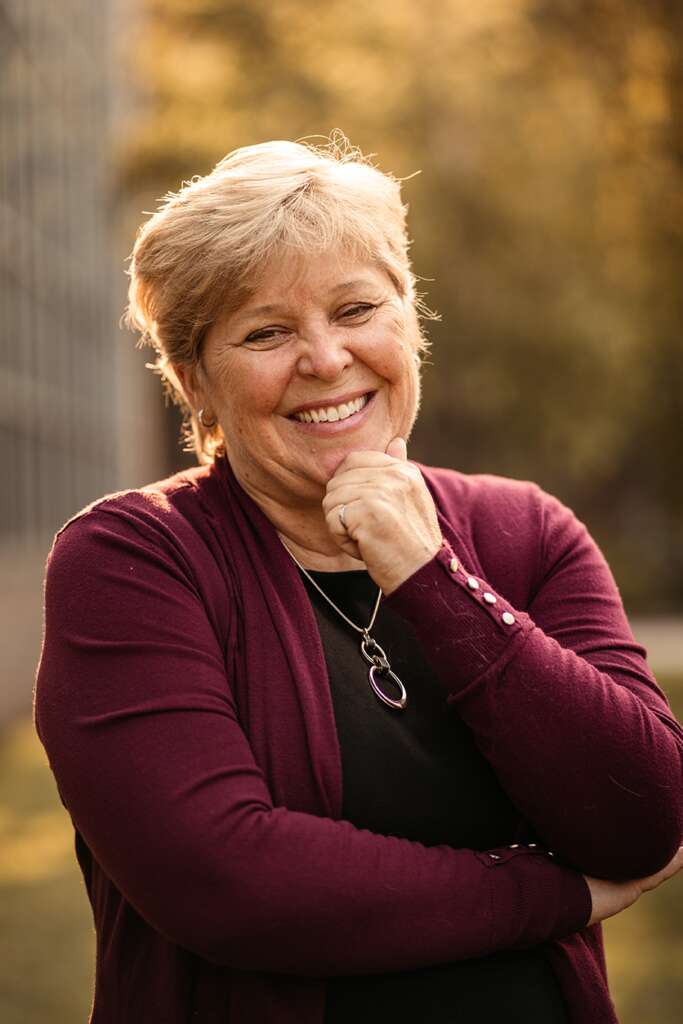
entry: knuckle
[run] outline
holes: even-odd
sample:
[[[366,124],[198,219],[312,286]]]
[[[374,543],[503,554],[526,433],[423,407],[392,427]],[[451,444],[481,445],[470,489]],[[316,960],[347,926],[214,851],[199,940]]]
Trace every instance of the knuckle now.
[[[398,477],[407,483],[414,484],[417,482],[419,471],[409,463],[401,462],[395,468]]]
[[[343,460],[338,468],[337,473],[341,470],[357,468],[363,465],[367,460],[367,456],[362,452],[350,452]]]

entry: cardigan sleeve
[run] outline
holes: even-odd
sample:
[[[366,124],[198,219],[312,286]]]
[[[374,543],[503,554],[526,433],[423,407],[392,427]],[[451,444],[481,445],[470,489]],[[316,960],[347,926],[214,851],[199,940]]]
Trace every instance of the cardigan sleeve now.
[[[95,508],[67,526],[55,543],[48,562],[44,643],[36,689],[36,725],[73,824],[108,878],[142,917],[169,940],[213,962],[241,969],[319,976],[403,970],[534,945],[582,929],[591,915],[590,893],[583,877],[533,848],[521,847],[479,852],[423,844],[359,829],[349,823],[274,806],[237,715],[226,670],[229,658],[207,613],[191,563],[176,536],[106,508]]]
[[[469,568],[453,533],[436,556],[389,596],[387,602],[412,623],[453,704],[472,731],[481,751],[493,766],[504,788],[543,842],[567,863],[588,875],[616,879],[643,877],[661,868],[674,855],[683,835],[683,733],[646,663],[644,650],[634,642],[616,584],[601,552],[582,523],[565,506],[533,485],[527,485],[527,513],[521,515],[518,494],[505,496],[487,529],[505,569],[499,579],[530,572],[519,560],[530,555],[526,538],[534,535],[537,559],[525,607],[514,607],[490,581]],[[518,537],[503,527],[511,520],[522,526]],[[495,552],[483,564],[496,565]]]

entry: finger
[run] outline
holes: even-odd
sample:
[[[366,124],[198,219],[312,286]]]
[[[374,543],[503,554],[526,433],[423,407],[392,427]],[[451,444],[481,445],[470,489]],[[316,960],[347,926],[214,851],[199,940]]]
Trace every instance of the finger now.
[[[358,488],[347,488],[343,486],[327,492],[322,501],[322,506],[323,512],[326,518],[330,513],[338,514],[340,508],[344,505],[348,505],[354,500],[359,500]]]
[[[671,877],[683,868],[683,847],[680,847],[669,863],[659,872],[654,876],[661,881],[663,881]]]
[[[346,485],[361,486],[368,485],[384,487],[389,487],[395,484],[402,486],[407,480],[422,482],[423,478],[419,470],[413,463],[400,461],[394,459],[383,465],[373,467],[369,466],[350,468],[343,470],[339,469],[328,481],[326,487],[327,494]]]
[[[363,560],[358,545],[349,538],[345,541],[339,542],[339,548],[361,563]]]
[[[371,483],[376,480],[377,469],[372,470],[368,467],[362,468],[349,469],[330,478],[326,485],[326,491],[329,493],[338,490],[342,487],[353,486],[360,486]]]
[[[351,487],[378,486],[378,472],[377,468],[364,467],[365,468],[350,469],[340,474],[337,474],[328,481],[326,487],[326,493],[336,493],[342,488]],[[391,467],[380,467],[386,469]]]
[[[390,441],[386,449],[386,454],[401,461],[407,461],[407,445],[405,440],[402,436],[397,436]]]
[[[353,501],[347,504],[341,502],[327,506],[325,510],[325,517],[328,530],[339,547],[353,557],[362,560],[359,548],[352,536],[352,527],[349,519]],[[339,514],[343,506],[345,526]]]
[[[323,509],[329,532],[337,539],[353,539],[353,524],[358,521],[358,510],[354,508],[358,501],[357,495],[349,498],[348,502],[340,501],[329,501]],[[341,515],[343,509],[343,522]]]
[[[351,451],[342,461],[337,468],[335,475],[352,468],[373,467],[391,465],[397,460],[383,452],[371,450]]]
[[[322,501],[322,509],[326,519],[330,514],[339,517],[339,510],[344,506],[346,510],[345,515],[347,526],[347,532],[353,532],[350,528],[349,510],[354,504],[359,506],[353,510],[357,515],[352,519],[357,524],[360,507],[364,507],[367,513],[371,514],[391,503],[386,494],[362,489],[355,485],[337,489],[330,493],[326,494]]]
[[[642,891],[649,891],[655,888],[676,874],[683,868],[683,847],[680,847],[669,863],[662,869],[658,872],[641,880],[640,882]]]

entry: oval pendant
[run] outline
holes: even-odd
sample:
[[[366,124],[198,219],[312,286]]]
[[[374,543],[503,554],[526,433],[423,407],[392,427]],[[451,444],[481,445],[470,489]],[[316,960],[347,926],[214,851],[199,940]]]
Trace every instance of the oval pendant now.
[[[407,705],[407,693],[401,680],[391,669],[379,668],[373,664],[369,671],[369,681],[376,695],[388,706],[398,710],[403,710]],[[390,677],[400,690],[400,697],[396,700],[391,698],[384,693],[375,680],[375,672]]]

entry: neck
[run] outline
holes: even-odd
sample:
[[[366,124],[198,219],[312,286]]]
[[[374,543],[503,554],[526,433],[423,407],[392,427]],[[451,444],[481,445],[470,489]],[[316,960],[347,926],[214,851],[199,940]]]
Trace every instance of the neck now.
[[[365,564],[342,551],[329,532],[322,508],[322,493],[319,501],[291,505],[285,504],[268,494],[251,487],[247,482],[241,480],[240,484],[274,526],[282,542],[296,558],[304,568],[315,571],[337,571],[365,569]]]
[[[354,558],[342,551],[334,544],[335,551],[321,550],[314,542],[308,532],[305,536],[305,541],[292,536],[289,532],[278,529],[278,535],[283,543],[305,569],[315,571],[336,571],[359,570],[365,569],[365,565],[361,560]]]

